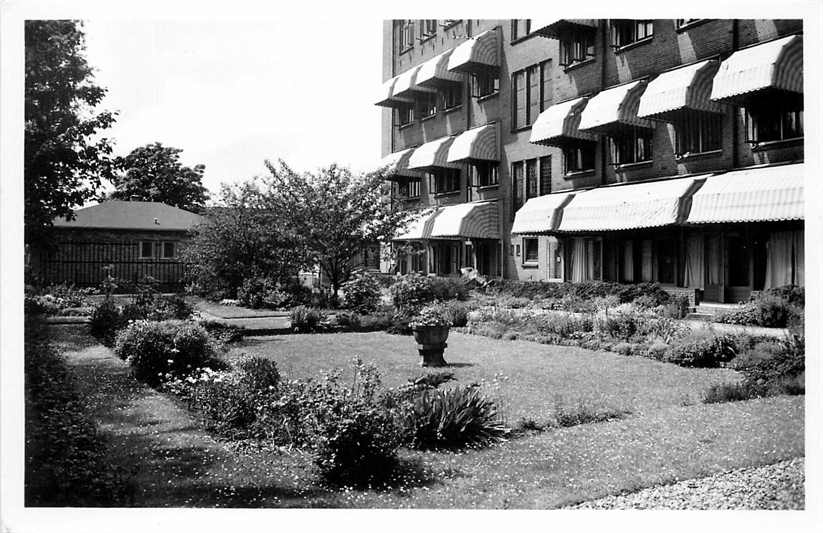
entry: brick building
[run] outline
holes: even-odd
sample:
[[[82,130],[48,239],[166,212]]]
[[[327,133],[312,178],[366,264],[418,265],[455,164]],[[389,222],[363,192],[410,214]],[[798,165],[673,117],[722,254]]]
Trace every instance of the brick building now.
[[[188,239],[188,232],[202,220],[202,216],[166,204],[155,202],[109,200],[96,205],[76,210],[74,220],[58,218],[53,221],[54,246],[49,249],[33,250],[31,256],[32,271],[37,279],[45,285],[64,283],[82,287],[99,285],[105,276],[104,266],[114,265],[112,275],[117,279],[132,283],[149,276],[157,280],[162,288],[169,290],[181,288],[185,267],[179,256]]]
[[[394,200],[409,209],[423,209],[419,218],[397,237],[397,270],[453,275],[469,265],[485,275],[527,280],[611,280],[625,282],[655,281],[674,291],[683,290],[707,301],[737,302],[757,290],[791,283],[803,286],[803,99],[802,20],[665,19],[661,20],[533,19],[529,20],[397,20],[384,22],[384,78],[377,104],[383,106],[381,165],[389,167]]]

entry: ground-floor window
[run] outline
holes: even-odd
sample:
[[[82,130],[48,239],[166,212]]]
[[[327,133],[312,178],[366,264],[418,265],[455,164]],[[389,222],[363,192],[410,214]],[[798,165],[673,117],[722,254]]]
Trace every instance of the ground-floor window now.
[[[594,237],[589,238],[574,238],[570,239],[570,243],[571,247],[569,251],[570,259],[570,275],[571,281],[576,282],[595,280],[602,280],[602,242],[600,238]]]
[[[549,237],[547,240],[547,245],[548,275],[549,279],[557,280],[561,280],[564,278],[563,271],[563,251],[562,244],[556,237]]]
[[[538,238],[534,237],[523,238],[523,264],[538,264],[539,254]]]

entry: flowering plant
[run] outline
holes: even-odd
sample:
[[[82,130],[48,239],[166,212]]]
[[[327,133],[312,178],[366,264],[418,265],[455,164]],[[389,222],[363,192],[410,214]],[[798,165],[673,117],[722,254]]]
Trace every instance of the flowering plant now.
[[[437,326],[452,326],[451,311],[447,306],[440,302],[436,302],[422,308],[410,322],[409,324],[411,328],[415,328]]]

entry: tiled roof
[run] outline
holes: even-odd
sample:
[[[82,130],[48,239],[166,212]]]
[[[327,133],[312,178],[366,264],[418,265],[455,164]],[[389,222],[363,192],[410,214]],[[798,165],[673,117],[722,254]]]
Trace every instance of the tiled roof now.
[[[96,205],[76,210],[74,219],[70,221],[58,217],[53,221],[54,227],[65,228],[88,228],[175,231],[187,231],[202,221],[202,217],[194,213],[162,203],[156,202],[109,200]]]

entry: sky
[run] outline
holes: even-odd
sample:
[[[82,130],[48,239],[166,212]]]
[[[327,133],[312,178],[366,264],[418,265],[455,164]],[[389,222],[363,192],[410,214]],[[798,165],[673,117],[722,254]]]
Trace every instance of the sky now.
[[[89,18],[84,21],[88,63],[96,69],[96,83],[109,91],[100,108],[120,112],[116,123],[105,135],[115,140],[115,153],[125,155],[136,147],[157,141],[183,150],[181,158],[185,165],[205,164],[204,185],[215,194],[222,182],[237,182],[266,172],[263,160],[281,158],[297,170],[311,170],[336,162],[358,171],[369,170],[380,159],[380,108],[373,104],[381,82],[382,27],[380,18],[357,21],[363,31],[341,32],[341,20],[313,18],[308,26],[304,19],[293,17],[238,20],[113,20]],[[346,38],[341,40],[317,39],[331,34]]]

